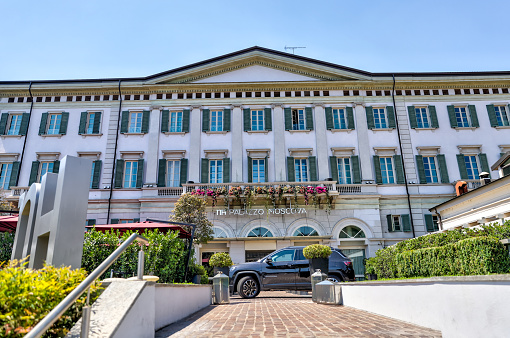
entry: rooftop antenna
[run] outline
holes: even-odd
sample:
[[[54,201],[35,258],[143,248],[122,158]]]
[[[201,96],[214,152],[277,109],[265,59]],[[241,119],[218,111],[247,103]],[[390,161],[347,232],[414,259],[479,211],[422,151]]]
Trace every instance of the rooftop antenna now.
[[[284,46],[285,50],[291,49],[293,53],[294,55],[295,53],[295,49],[303,48],[307,48],[305,47],[289,47],[285,46],[285,48]]]

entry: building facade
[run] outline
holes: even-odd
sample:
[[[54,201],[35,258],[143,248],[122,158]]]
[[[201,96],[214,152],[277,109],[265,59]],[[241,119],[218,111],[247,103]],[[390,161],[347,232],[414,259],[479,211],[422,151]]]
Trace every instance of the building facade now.
[[[321,243],[341,248],[353,258],[359,277],[363,274],[363,258],[373,256],[377,249],[438,229],[437,217],[428,210],[453,197],[455,181],[463,179],[473,188],[479,184],[478,175],[510,148],[510,72],[436,73],[372,73],[259,47],[244,50],[143,78],[13,82],[0,82],[0,153],[1,173],[0,182],[13,202],[46,172],[58,172],[59,161],[65,154],[93,159],[87,224],[103,224],[147,219],[168,219],[174,203],[182,193],[194,191],[208,200],[209,219],[214,223],[215,239],[199,248],[198,255],[205,260],[213,252],[228,251],[236,263],[257,259],[269,252],[285,246]],[[250,187],[253,194],[246,197],[246,187]]]

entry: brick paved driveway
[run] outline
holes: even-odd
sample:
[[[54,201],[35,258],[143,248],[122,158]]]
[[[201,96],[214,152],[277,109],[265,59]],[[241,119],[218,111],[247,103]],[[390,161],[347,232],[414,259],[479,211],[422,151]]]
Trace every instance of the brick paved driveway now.
[[[313,303],[310,296],[297,296],[281,291],[272,292],[262,292],[257,298],[249,300],[243,299],[236,296],[232,297],[230,305],[211,306],[200,311],[183,320],[168,326],[156,332],[156,338],[171,337],[322,337],[326,336],[343,337],[441,337],[441,332],[347,307],[321,305]]]

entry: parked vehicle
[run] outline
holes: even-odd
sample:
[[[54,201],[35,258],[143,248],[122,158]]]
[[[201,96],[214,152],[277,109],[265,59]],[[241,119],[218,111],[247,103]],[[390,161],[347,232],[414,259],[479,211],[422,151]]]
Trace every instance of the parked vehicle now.
[[[303,255],[303,250],[304,246],[293,246],[281,249],[274,252],[255,262],[250,262],[232,266],[229,272],[231,293],[236,292],[243,298],[252,298],[257,296],[261,291],[272,290],[311,290],[311,280],[308,260]],[[329,259],[329,272],[328,277],[333,279],[338,282],[355,280],[354,272],[351,260],[342,253],[340,249],[332,248],[332,253]]]

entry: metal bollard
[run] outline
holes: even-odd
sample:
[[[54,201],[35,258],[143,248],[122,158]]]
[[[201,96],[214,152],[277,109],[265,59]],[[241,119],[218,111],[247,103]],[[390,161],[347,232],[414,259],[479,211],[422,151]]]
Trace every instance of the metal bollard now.
[[[144,251],[142,250],[140,250],[138,254],[138,261],[137,272],[137,276],[138,280],[143,280],[144,270]]]

